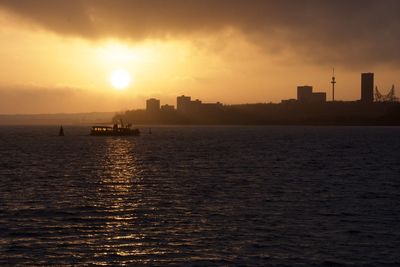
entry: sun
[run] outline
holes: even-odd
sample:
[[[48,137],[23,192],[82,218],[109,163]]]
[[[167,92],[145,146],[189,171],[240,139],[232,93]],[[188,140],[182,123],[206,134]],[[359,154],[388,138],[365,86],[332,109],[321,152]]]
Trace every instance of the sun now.
[[[132,79],[130,73],[127,71],[123,69],[117,69],[119,70],[114,70],[111,74],[110,80],[113,87],[118,90],[122,90],[127,88],[130,84]]]

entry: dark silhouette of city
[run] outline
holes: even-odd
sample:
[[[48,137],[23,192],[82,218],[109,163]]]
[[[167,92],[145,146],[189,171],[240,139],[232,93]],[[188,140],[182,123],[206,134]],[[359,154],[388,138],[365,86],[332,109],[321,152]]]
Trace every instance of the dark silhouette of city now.
[[[160,105],[160,100],[152,98],[147,100],[145,110],[131,110],[115,116],[114,121],[119,120],[122,116],[124,120],[138,124],[148,124],[209,125],[400,125],[400,104],[395,95],[394,86],[387,95],[381,94],[376,86],[374,90],[374,73],[361,73],[361,99],[357,101],[338,101],[334,99],[334,94],[336,79],[334,74],[332,80],[332,90],[333,96],[332,101],[327,101],[326,92],[313,92],[313,86],[297,86],[297,99],[282,100],[279,104],[270,103],[227,105],[220,103],[204,103],[198,99],[193,100],[188,96],[177,96],[177,106],[167,105]]]

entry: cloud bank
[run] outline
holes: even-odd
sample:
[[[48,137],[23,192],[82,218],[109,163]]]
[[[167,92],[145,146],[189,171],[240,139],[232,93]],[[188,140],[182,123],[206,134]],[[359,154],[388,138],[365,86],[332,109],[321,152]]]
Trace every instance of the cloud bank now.
[[[140,41],[149,38],[190,38],[197,34],[216,34],[227,29],[234,29],[244,35],[248,40],[262,48],[267,53],[277,53],[281,50],[291,51],[301,59],[316,64],[373,65],[377,64],[400,66],[400,17],[397,12],[400,8],[400,1],[394,0],[260,0],[87,0],[43,0],[39,1],[25,0],[0,0],[0,7],[29,22],[61,35],[76,36],[94,40],[111,37]]]

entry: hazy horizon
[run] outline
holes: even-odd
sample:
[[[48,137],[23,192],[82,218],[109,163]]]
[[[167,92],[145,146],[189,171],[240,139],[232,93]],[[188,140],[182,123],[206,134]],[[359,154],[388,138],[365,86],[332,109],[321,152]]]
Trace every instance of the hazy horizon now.
[[[40,114],[98,112],[111,112],[144,108],[146,99],[155,97],[161,100],[162,104],[175,104],[176,96],[185,94],[208,102],[221,102],[225,104],[258,103],[278,103],[283,99],[295,98],[297,85],[312,85],[316,91],[327,92],[327,100],[331,99],[331,79],[333,66],[336,71],[336,100],[352,101],[360,99],[360,72],[374,72],[376,84],[384,94],[394,85],[400,85],[399,39],[397,35],[400,25],[396,11],[400,6],[400,2],[392,0],[317,1],[313,0],[289,1],[266,1],[256,0],[249,2],[244,0],[196,1],[173,0],[169,1],[94,1],[90,0],[58,1],[20,1],[2,0],[0,4],[0,22],[3,26],[0,30],[0,114]],[[126,71],[127,77],[112,77],[118,70]]]

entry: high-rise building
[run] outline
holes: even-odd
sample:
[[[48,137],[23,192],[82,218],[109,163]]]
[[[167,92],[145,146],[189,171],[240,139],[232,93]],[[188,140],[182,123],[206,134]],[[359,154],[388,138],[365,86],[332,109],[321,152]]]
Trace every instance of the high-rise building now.
[[[186,112],[190,109],[191,101],[191,97],[188,97],[183,95],[178,97],[177,98],[177,111],[182,112]]]
[[[309,99],[312,94],[313,88],[312,86],[298,86],[297,89],[297,100],[300,102],[308,102],[307,100]]]
[[[159,112],[160,110],[160,100],[153,98],[146,100],[146,111],[149,112]]]
[[[322,92],[313,92],[313,87],[311,86],[298,86],[297,89],[297,101],[300,103],[322,103],[326,102],[326,93]]]
[[[361,102],[366,103],[372,103],[374,100],[374,73],[362,73],[361,76]]]

